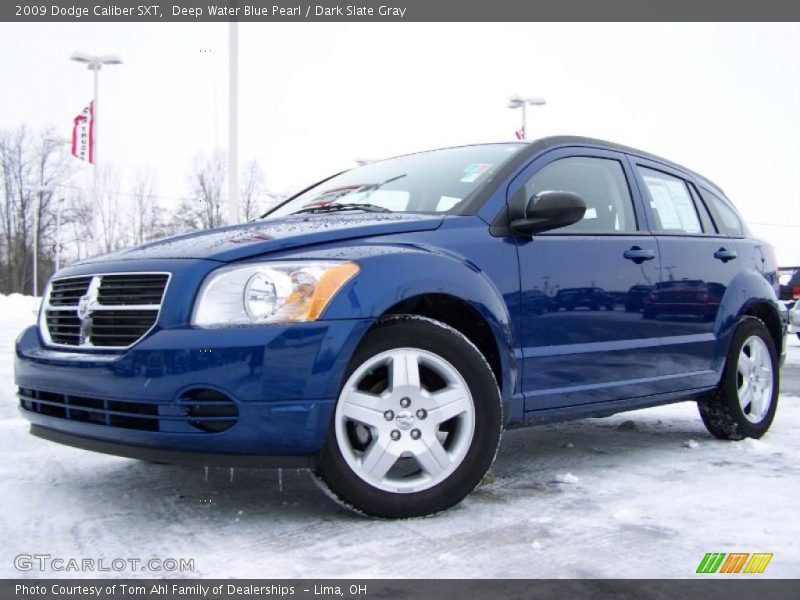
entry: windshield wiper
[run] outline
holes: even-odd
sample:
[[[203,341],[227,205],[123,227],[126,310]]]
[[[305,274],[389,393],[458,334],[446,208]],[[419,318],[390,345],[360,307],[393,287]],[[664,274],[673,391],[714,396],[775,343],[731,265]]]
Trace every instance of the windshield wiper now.
[[[392,212],[390,209],[376,205],[367,203],[336,203],[327,205],[315,207],[306,207],[291,214],[308,214],[325,213],[346,211],[355,210],[361,210],[367,212]]]

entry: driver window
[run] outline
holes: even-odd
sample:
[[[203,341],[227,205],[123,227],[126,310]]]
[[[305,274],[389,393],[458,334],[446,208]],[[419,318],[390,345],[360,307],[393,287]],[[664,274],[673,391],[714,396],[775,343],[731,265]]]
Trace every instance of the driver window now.
[[[525,185],[526,198],[530,198],[541,191],[568,191],[580,195],[586,203],[587,209],[583,219],[574,224],[555,230],[551,233],[560,234],[589,233],[593,234],[631,232],[637,231],[632,201],[623,168],[617,160],[591,157],[570,157],[557,160],[544,166]]]

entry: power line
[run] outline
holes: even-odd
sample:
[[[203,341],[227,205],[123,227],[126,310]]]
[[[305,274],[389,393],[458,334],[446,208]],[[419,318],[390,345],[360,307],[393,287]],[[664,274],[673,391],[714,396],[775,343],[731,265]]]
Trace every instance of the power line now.
[[[769,223],[760,222],[746,221],[750,225],[756,225],[767,226],[782,227],[800,229],[800,225],[793,224],[789,224]]]

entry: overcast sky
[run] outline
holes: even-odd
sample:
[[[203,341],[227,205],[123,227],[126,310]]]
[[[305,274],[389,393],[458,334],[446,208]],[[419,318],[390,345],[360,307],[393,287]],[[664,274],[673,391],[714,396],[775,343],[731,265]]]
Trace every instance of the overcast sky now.
[[[355,157],[376,158],[433,147],[512,139],[521,115],[505,107],[510,93],[545,96],[549,104],[530,110],[529,137],[557,134],[577,134],[609,139],[659,154],[699,171],[723,187],[751,224],[756,231],[773,242],[783,265],[800,262],[800,24],[397,24],[257,23],[240,25],[240,157],[260,160],[272,190],[285,193],[352,164]],[[127,173],[151,164],[158,172],[158,193],[172,198],[186,194],[186,174],[194,154],[227,144],[227,24],[4,24],[0,24],[0,127],[56,125],[59,135],[70,136],[72,119],[91,98],[91,73],[67,59],[73,50],[120,54],[125,65],[103,68],[100,85],[100,159],[121,167]]]

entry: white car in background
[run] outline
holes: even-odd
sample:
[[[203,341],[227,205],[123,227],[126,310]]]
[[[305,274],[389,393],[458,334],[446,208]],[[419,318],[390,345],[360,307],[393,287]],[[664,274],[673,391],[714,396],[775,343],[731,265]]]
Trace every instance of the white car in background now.
[[[800,337],[800,302],[795,302],[794,306],[789,312],[789,320],[790,330],[796,333],[799,339]]]

